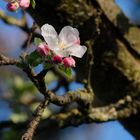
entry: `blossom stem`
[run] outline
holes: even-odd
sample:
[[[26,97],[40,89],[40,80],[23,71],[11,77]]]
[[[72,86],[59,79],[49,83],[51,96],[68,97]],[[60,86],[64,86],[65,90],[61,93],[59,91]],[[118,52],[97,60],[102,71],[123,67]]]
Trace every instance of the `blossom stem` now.
[[[91,80],[92,67],[94,63],[93,58],[94,60],[92,45],[93,47],[93,42],[92,41],[88,41],[87,43],[88,47],[88,67],[87,80],[86,88],[90,91],[92,91]]]

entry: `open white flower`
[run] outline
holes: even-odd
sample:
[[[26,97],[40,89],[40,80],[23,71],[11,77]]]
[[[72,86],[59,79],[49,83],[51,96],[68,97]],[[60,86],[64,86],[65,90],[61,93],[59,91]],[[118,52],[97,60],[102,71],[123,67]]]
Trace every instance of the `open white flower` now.
[[[77,29],[70,26],[66,26],[63,28],[62,29],[59,35],[58,35],[53,26],[49,25],[50,24],[46,24],[42,26],[41,29],[42,32],[41,33],[45,40],[48,45],[48,46],[53,52],[62,57],[73,56],[75,56],[81,58],[83,56],[87,49],[85,46],[81,46],[80,43],[79,33]]]

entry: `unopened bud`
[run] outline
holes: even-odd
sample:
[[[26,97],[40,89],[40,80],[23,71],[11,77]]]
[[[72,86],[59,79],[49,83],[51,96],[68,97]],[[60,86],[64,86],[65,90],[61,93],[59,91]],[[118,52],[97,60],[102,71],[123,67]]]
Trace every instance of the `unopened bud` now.
[[[40,43],[37,48],[37,52],[41,54],[39,55],[46,56],[49,54],[50,49],[49,49],[47,44],[45,43]]]
[[[55,57],[54,55],[52,59],[54,63],[58,64],[62,62],[62,57],[61,56],[55,55]]]
[[[71,67],[75,67],[75,60],[71,57],[67,57],[65,58],[64,58],[63,62],[65,67],[67,68]]]
[[[19,7],[19,6],[18,2],[14,1],[13,2],[9,2],[7,5],[7,9],[10,11],[16,11]]]

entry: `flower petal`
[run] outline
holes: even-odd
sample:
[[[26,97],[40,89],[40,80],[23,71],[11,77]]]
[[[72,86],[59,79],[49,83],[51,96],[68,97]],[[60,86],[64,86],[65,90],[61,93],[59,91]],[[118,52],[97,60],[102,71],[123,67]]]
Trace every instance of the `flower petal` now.
[[[50,50],[55,50],[59,49],[58,46],[58,40],[55,38],[50,37],[46,37],[45,40],[48,45],[48,48],[52,49]]]
[[[68,47],[74,44],[78,44],[76,43],[79,42],[80,38],[79,40],[79,33],[77,29],[70,26],[66,26],[63,28],[62,29],[59,35],[60,42],[63,42],[66,47]]]
[[[42,26],[41,29],[42,32],[41,33],[45,40],[48,45],[48,46],[51,50],[58,49],[58,35],[53,26],[49,25],[50,24],[46,24]]]
[[[48,24],[44,24],[41,28],[42,33],[41,31],[41,33],[45,40],[46,37],[58,38],[58,35],[53,26]]]
[[[60,50],[62,49],[58,49],[53,51],[56,55],[58,55],[62,57],[68,56],[68,54],[64,54],[64,51]]]
[[[76,44],[72,46],[67,48],[63,51],[64,53],[65,54],[77,57],[82,58],[86,51],[87,51],[87,47]]]

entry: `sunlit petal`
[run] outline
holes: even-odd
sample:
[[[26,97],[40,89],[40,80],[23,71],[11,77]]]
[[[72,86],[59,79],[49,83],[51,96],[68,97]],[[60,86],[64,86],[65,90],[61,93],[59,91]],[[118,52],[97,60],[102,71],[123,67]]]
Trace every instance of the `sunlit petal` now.
[[[87,51],[87,47],[75,44],[75,45],[72,46],[65,49],[65,52],[67,52],[68,55],[69,53],[69,55],[77,57],[82,58],[86,51]],[[67,53],[65,53],[65,54],[66,54]]]
[[[54,27],[48,24],[46,24],[42,26],[41,29],[42,32],[41,33],[44,38],[44,39],[48,45],[49,48],[53,50],[56,49],[58,49],[58,37],[57,33],[54,28]]]
[[[46,37],[45,40],[48,45],[48,47],[52,50],[57,50],[58,48],[58,40],[55,38],[50,37]]]
[[[59,35],[59,37],[60,41],[64,43],[66,47],[70,47],[69,46],[74,44],[78,42],[79,42],[80,38],[79,40],[79,33],[77,29],[75,28],[70,27],[72,26],[66,26],[63,28],[62,29]]]
[[[57,32],[56,31],[52,25],[46,24],[42,26],[41,29],[42,32],[41,33],[45,40],[46,37],[58,38]]]

